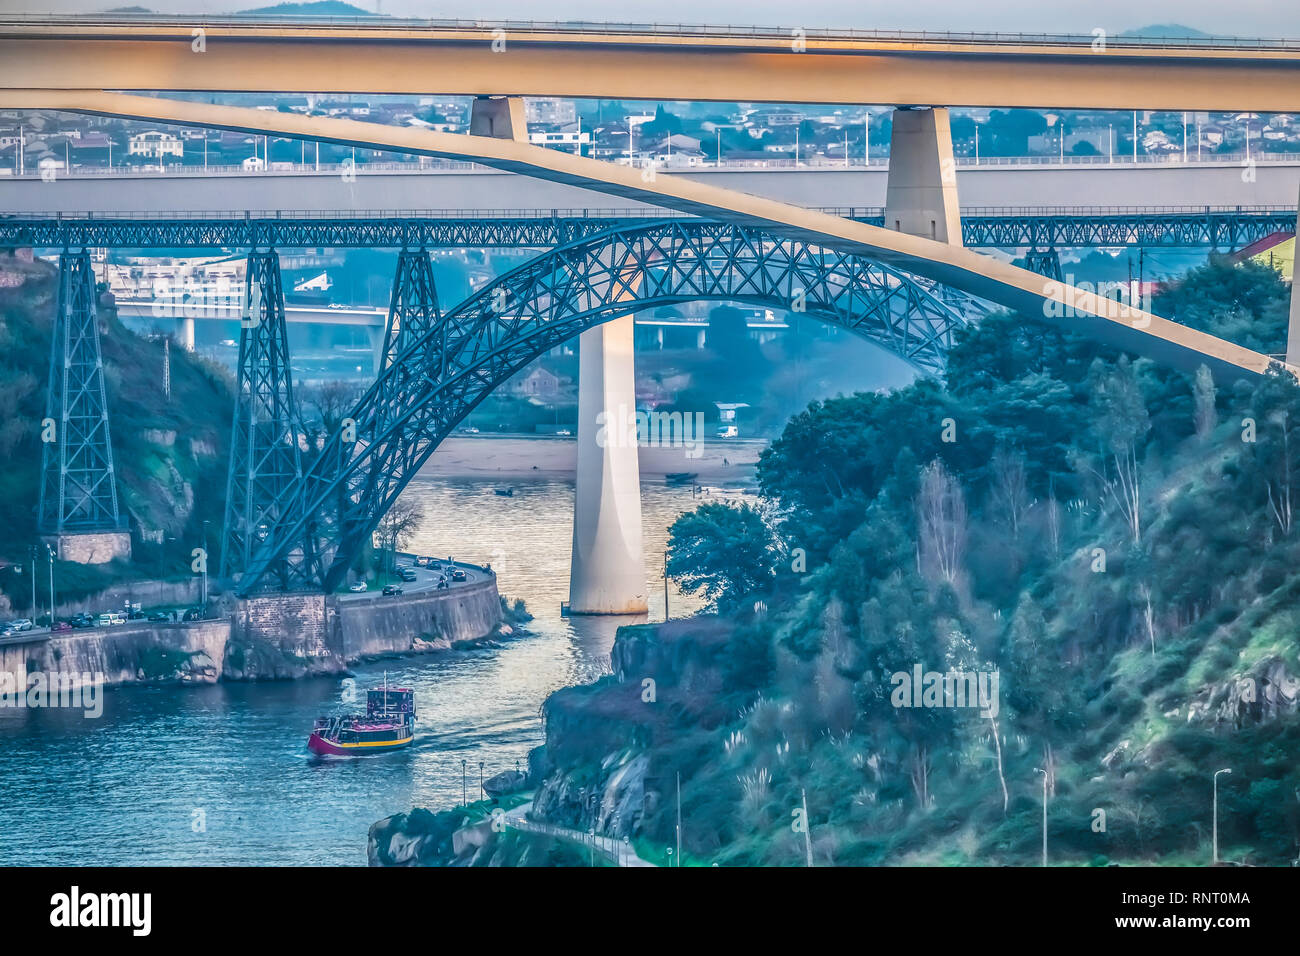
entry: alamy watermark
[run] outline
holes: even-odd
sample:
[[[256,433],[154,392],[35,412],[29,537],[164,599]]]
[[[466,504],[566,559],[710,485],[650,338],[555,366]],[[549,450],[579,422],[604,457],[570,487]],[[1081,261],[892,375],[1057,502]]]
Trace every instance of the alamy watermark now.
[[[915,664],[911,672],[903,671],[892,673],[890,680],[892,686],[891,702],[895,708],[914,707],[936,708],[943,707],[980,708],[982,718],[996,718],[1000,709],[999,700],[1000,673],[996,669],[989,671],[925,671],[921,664]]]
[[[687,458],[700,458],[704,450],[704,412],[663,412],[631,410],[624,404],[611,411],[601,411],[595,419],[599,427],[596,438],[597,445],[602,448],[631,447],[638,444],[654,447],[682,447]]]
[[[106,676],[102,673],[49,673],[36,671],[21,675],[10,672],[0,672],[0,708],[81,708],[86,718],[99,718],[103,712],[103,690]]]

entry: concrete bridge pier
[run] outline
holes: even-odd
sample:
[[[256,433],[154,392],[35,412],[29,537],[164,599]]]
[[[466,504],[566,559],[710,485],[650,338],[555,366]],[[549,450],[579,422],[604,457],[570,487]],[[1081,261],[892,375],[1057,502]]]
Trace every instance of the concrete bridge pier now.
[[[178,320],[177,335],[179,343],[185,350],[191,352],[195,351],[195,319],[191,317],[183,317]]]
[[[960,211],[948,109],[944,108],[898,108],[893,114],[885,216],[885,227],[907,234],[960,246],[962,242]]]
[[[583,332],[579,339],[579,365],[578,442],[570,586],[570,611],[581,614],[642,614],[648,612],[646,572],[642,541],[638,451],[636,440],[633,343],[634,317],[628,315]]]

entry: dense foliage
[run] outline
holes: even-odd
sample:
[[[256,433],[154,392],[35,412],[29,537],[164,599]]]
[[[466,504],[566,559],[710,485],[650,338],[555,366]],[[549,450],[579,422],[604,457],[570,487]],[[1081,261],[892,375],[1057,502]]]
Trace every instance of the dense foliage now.
[[[816,402],[794,418],[761,459],[758,478],[772,515],[712,504],[680,519],[671,530],[669,570],[735,620],[734,654],[725,685],[739,716],[687,757],[684,815],[695,852],[731,862],[799,863],[805,846],[789,822],[805,791],[816,853],[829,862],[1029,862],[1037,856],[1045,770],[1053,858],[1073,862],[1208,859],[1211,773],[1231,766],[1219,788],[1223,856],[1279,865],[1296,857],[1300,825],[1295,598],[1300,591],[1300,535],[1292,526],[1300,464],[1300,387],[1284,372],[1237,384],[1155,366],[1008,314],[968,329],[950,355],[946,381]],[[1264,352],[1282,352],[1289,290],[1268,268],[1213,261],[1161,294],[1155,311]],[[998,673],[997,707],[899,707],[893,676],[922,670]]]

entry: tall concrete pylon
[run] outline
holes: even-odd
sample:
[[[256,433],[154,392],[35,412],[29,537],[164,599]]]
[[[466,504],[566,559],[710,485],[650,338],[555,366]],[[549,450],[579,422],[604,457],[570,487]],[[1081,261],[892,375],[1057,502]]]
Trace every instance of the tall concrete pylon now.
[[[1300,200],[1298,203],[1296,236],[1294,242],[1294,250],[1291,300],[1286,357],[1287,365],[1300,366],[1300,291],[1296,291],[1300,278]]]
[[[636,439],[633,341],[635,317],[628,315],[583,332],[579,338],[578,444],[570,583],[570,612],[582,614],[642,614],[647,612],[647,583],[642,535],[638,448]]]
[[[948,109],[944,108],[919,109],[899,108],[893,113],[885,218],[885,227],[907,234],[960,246],[962,242],[960,211]]]
[[[580,614],[642,614],[648,611],[646,574],[642,538],[638,448],[623,427],[635,414],[633,341],[635,320],[630,314],[589,330],[579,336],[578,444],[570,583],[570,612]],[[527,142],[525,106],[520,97],[480,97],[472,102],[470,129],[472,134]],[[611,262],[611,281],[623,283],[630,298],[639,284],[640,275],[622,275]]]

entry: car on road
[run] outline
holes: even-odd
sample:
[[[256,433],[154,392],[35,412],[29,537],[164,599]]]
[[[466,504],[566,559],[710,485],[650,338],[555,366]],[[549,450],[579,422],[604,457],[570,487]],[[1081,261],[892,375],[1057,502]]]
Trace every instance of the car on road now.
[[[89,628],[95,626],[95,619],[90,615],[82,611],[68,620],[73,628]]]
[[[467,580],[467,576],[466,572],[458,568],[450,570],[450,577],[453,582],[463,582]]]
[[[8,624],[9,628],[15,632],[21,632],[30,631],[33,627],[33,622],[29,619],[23,618],[11,620]]]
[[[157,622],[172,621],[172,613],[160,610],[149,613],[146,620],[153,622]]]
[[[418,576],[414,570],[410,569],[403,569],[398,572],[399,577],[406,583],[413,583],[418,580]]]
[[[53,623],[50,627],[50,631],[53,633],[68,631],[72,630],[72,626],[68,621],[60,620]]]
[[[389,596],[400,595],[404,593],[403,589],[397,585],[390,584],[385,586],[382,590],[382,595]]]
[[[99,627],[104,627],[115,626],[124,623],[126,619],[124,615],[119,612],[105,612],[98,615],[94,622],[94,626]]]
[[[434,561],[434,558],[427,556],[420,556],[416,558],[415,562],[417,566],[426,567],[431,567]]]
[[[355,593],[362,593],[368,591],[368,584],[364,581],[359,581],[349,585],[349,591]]]

